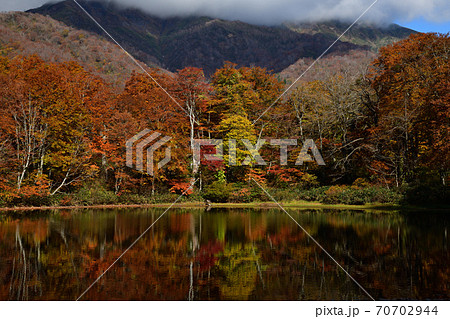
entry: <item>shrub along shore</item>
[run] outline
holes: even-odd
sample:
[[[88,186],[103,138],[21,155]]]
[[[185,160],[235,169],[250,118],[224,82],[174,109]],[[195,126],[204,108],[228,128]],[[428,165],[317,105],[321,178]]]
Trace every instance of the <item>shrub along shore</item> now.
[[[76,193],[42,197],[38,196],[19,198],[7,205],[1,205],[0,211],[10,211],[15,210],[19,211],[57,209],[106,208],[168,207],[177,200],[174,207],[189,208],[203,208],[208,206],[226,208],[269,208],[277,206],[258,186],[245,186],[238,184],[214,183],[201,191],[197,190],[189,194],[180,197],[180,194],[168,192],[161,194],[135,194],[125,193],[118,195],[104,187],[97,184],[83,187]],[[283,206],[291,208],[301,208],[374,209],[390,210],[395,209],[427,207],[447,207],[443,200],[448,194],[443,190],[441,194],[442,198],[436,200],[422,201],[411,201],[410,196],[417,196],[414,187],[403,191],[399,189],[391,189],[375,186],[364,187],[339,185],[341,186],[325,186],[306,189],[297,188],[281,189],[267,188],[268,193]],[[440,193],[433,189],[433,194]],[[414,202],[413,207],[409,202]]]

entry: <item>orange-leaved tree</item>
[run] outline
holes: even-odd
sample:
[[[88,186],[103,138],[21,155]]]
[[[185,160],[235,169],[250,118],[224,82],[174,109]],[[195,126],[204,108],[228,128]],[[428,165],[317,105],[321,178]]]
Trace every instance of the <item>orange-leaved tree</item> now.
[[[428,33],[411,35],[408,39],[403,40],[381,49],[379,57],[375,60],[372,78],[372,85],[378,96],[377,125],[374,135],[374,147],[378,161],[384,162],[390,169],[390,173],[400,185],[403,181],[412,181],[416,176],[417,170],[421,168],[434,171],[441,176],[443,183],[450,167],[450,152],[448,140],[450,131],[449,124],[450,75],[449,56],[450,39],[449,35]]]

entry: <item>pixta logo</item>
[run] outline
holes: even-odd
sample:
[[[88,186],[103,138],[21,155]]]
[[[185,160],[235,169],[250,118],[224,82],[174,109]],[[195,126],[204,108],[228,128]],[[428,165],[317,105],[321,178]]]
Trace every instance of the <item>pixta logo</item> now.
[[[228,139],[226,143],[228,150],[228,164],[231,166],[247,166],[254,161],[258,165],[267,165],[266,161],[264,160],[259,152],[262,147],[268,142],[271,146],[278,146],[280,150],[280,165],[288,165],[288,146],[297,146],[297,139],[273,139],[269,141],[264,139],[257,140],[256,144],[252,144],[252,142],[246,139],[241,140],[249,154],[241,163],[238,163],[237,158],[237,149],[238,142],[234,139]],[[224,161],[224,141],[220,139],[196,139],[194,142],[194,160],[198,162],[200,161],[201,146],[214,145],[216,149],[216,154],[205,154],[204,157],[206,161]],[[304,143],[300,152],[294,164],[300,166],[307,162],[315,162],[319,165],[326,165],[320,152],[312,139],[307,139]],[[311,155],[307,152],[311,151]]]
[[[167,142],[171,140],[171,137],[167,136],[161,136],[161,134],[157,132],[153,132],[149,129],[145,129],[131,138],[126,143],[126,163],[127,167],[134,168],[133,159],[135,154],[135,164],[136,170],[143,172],[147,172],[150,176],[154,176],[155,170],[154,155],[155,151],[164,146]],[[171,158],[171,149],[168,145],[165,150],[165,157],[157,163],[156,168],[160,169],[170,162]],[[146,164],[144,168],[144,157],[146,160]]]
[[[165,150],[165,157],[155,165],[154,153],[172,139],[168,136],[162,136],[160,133],[145,129],[131,138],[126,143],[126,165],[131,168],[135,167],[137,171],[146,172],[151,176],[154,176],[156,169],[160,169],[170,162],[171,158],[171,149],[168,145]],[[259,152],[262,147],[266,144],[273,146],[278,146],[280,151],[280,165],[288,165],[288,146],[292,147],[297,146],[297,139],[274,139],[270,140],[260,139],[254,144],[250,141],[245,139],[241,141],[247,150],[249,155],[242,161],[238,164],[237,157],[237,140],[230,139],[226,141],[228,152],[227,158],[229,166],[246,166],[252,163],[263,166],[267,164]],[[224,141],[220,139],[195,139],[193,144],[194,148],[193,153],[193,160],[198,163],[200,162],[201,146],[215,146],[216,154],[203,154],[206,161],[224,161]],[[326,165],[317,147],[312,139],[307,139],[303,144],[302,148],[295,162],[295,165],[301,166],[306,162],[314,162],[319,165]],[[144,158],[147,163],[144,165]]]

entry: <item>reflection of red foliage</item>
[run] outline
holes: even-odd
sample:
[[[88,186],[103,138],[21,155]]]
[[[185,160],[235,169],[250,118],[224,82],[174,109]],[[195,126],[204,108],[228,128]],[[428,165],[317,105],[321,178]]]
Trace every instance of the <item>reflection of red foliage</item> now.
[[[196,256],[196,261],[199,265],[201,271],[207,270],[208,269],[214,266],[217,259],[215,255],[222,251],[223,251],[223,244],[219,242],[213,242],[209,241],[207,245],[202,246]]]
[[[391,244],[385,244],[377,242],[373,244],[373,250],[376,254],[378,256],[384,255],[389,253],[392,249],[392,248]]]
[[[174,214],[170,216],[170,228],[171,232],[176,233],[181,233],[189,231],[191,224],[191,222],[192,214]]]
[[[290,226],[283,226],[279,231],[279,232],[274,235],[270,237],[273,244],[275,245],[279,245],[293,242],[297,242],[305,238],[306,235],[304,233],[294,229]]]
[[[80,279],[89,278],[90,280],[94,280],[104,273],[115,260],[120,256],[120,252],[118,251],[113,252],[107,251],[104,258],[96,258],[89,254],[84,254],[86,253],[81,254],[85,271],[80,274]],[[94,246],[89,248],[95,248]]]

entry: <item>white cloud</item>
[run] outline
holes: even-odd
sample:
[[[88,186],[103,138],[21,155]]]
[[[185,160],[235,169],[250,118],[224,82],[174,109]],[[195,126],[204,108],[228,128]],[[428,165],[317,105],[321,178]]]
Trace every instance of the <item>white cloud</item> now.
[[[375,0],[112,0],[119,4],[143,9],[148,12],[162,17],[192,15],[204,15],[219,18],[244,21],[249,23],[266,24],[275,24],[285,21],[314,21],[332,19],[355,20]],[[416,18],[422,17],[431,22],[450,22],[450,0],[379,0],[367,14],[364,19],[375,22],[386,22],[399,21],[406,22]],[[17,1],[1,1],[0,6],[0,11],[11,10],[24,10],[37,7],[49,0],[19,0]]]
[[[2,1],[0,3],[0,11],[22,11],[38,7],[47,2],[50,2],[47,0],[16,0],[18,1],[10,0]]]

